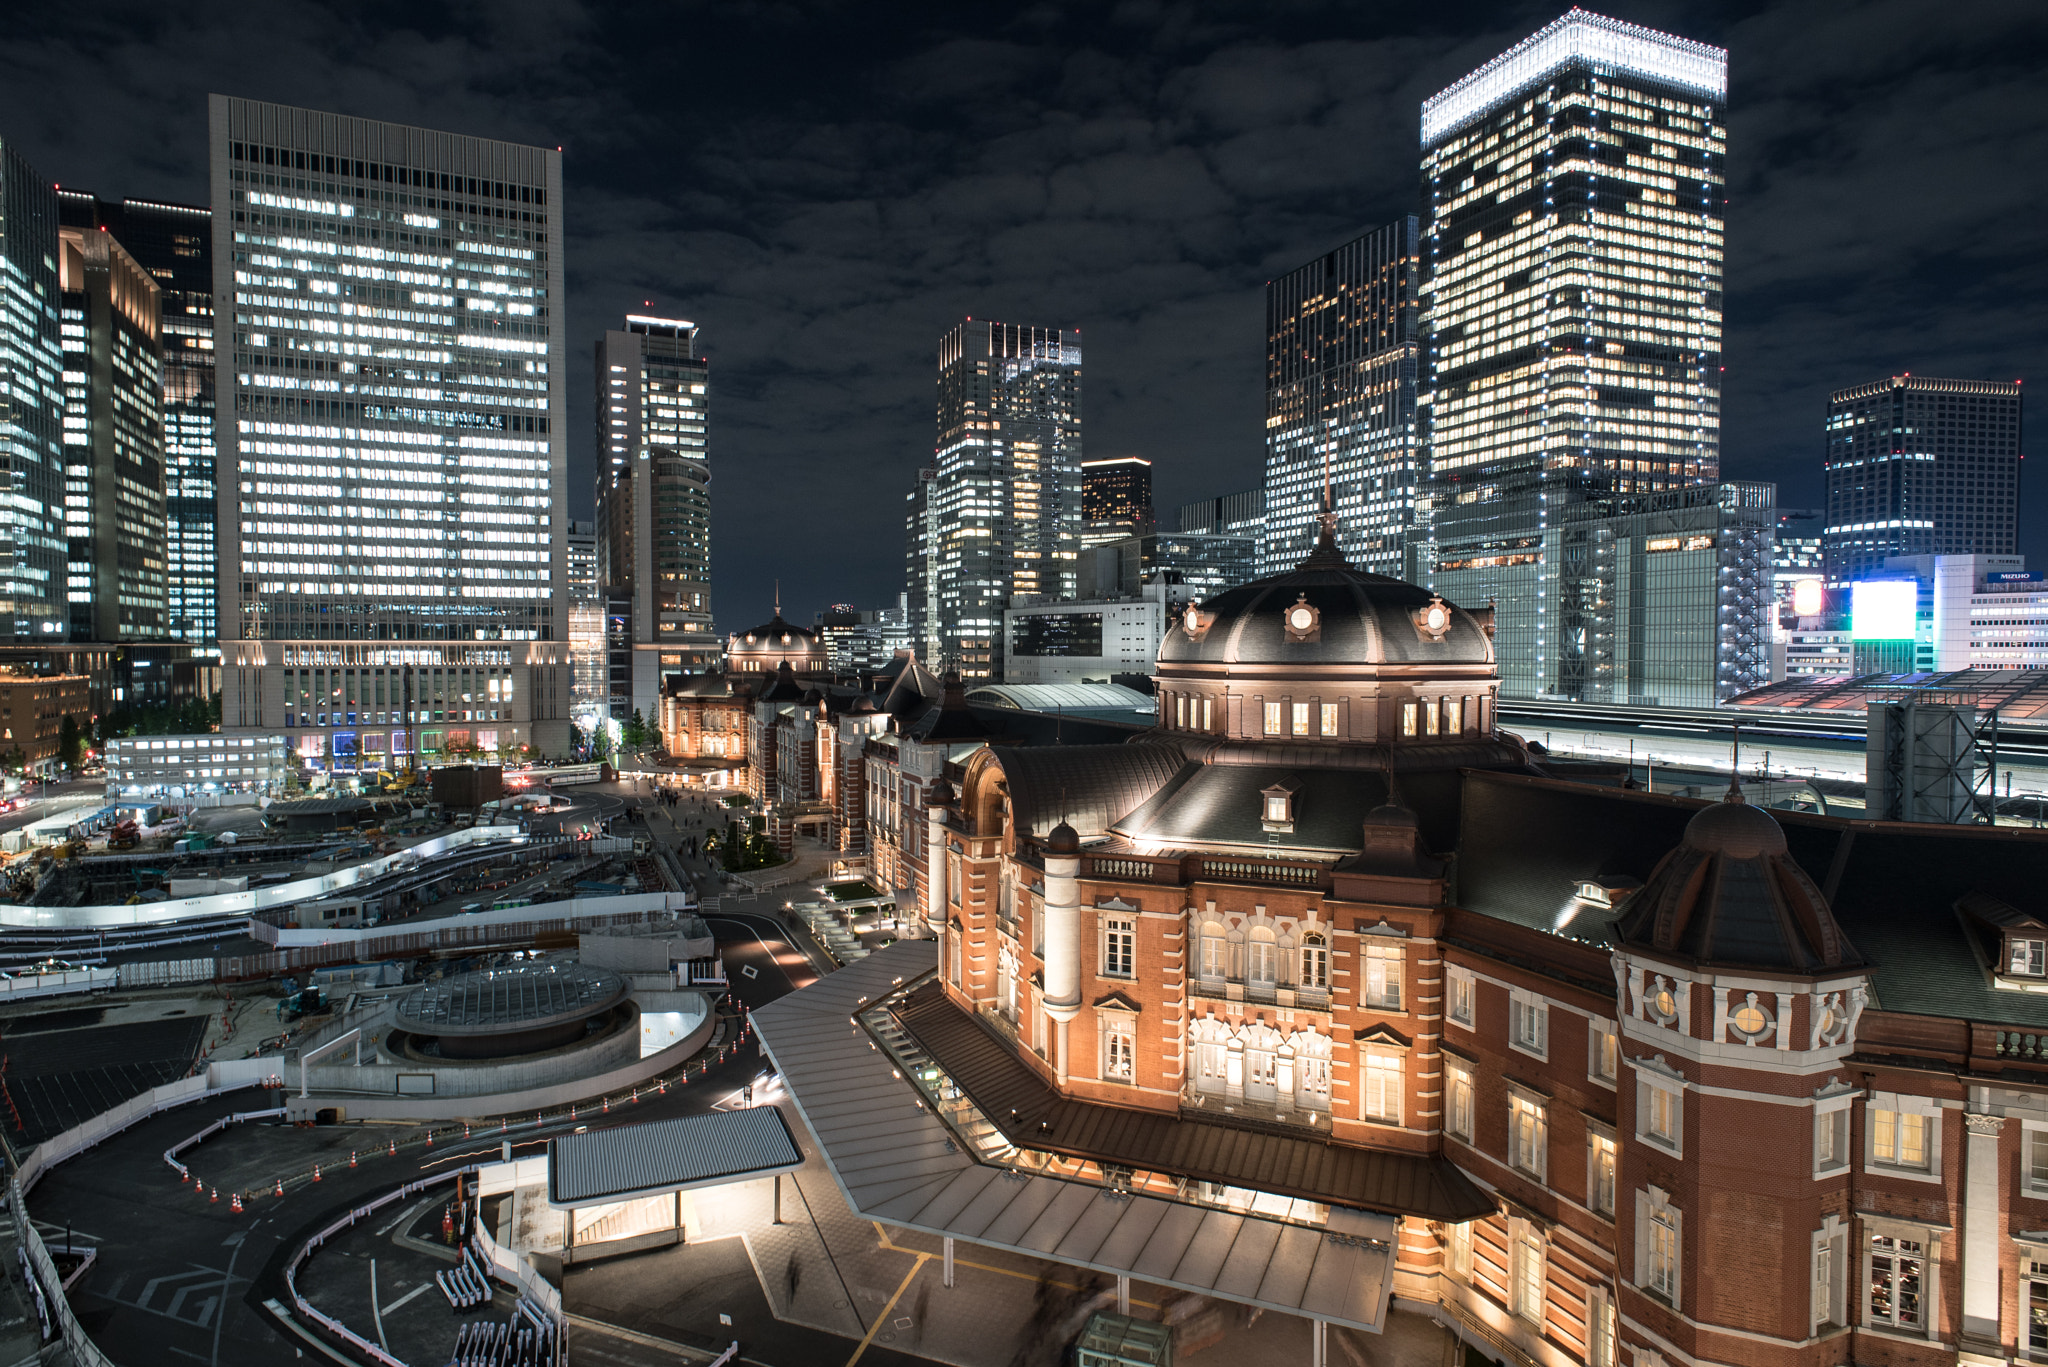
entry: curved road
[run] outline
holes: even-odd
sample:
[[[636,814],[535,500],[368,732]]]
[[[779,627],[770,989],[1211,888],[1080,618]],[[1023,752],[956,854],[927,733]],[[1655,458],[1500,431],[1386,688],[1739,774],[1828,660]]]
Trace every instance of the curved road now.
[[[244,1215],[195,1194],[162,1160],[164,1150],[227,1113],[269,1107],[272,1093],[245,1090],[153,1118],[49,1172],[29,1197],[30,1214],[53,1242],[70,1237],[99,1249],[97,1261],[70,1294],[84,1326],[117,1363],[285,1364],[302,1362],[303,1346],[264,1309],[266,1299],[285,1299],[281,1270],[290,1250],[331,1219],[377,1193],[467,1158],[498,1152],[497,1135],[384,1154],[383,1141],[417,1134],[408,1127],[342,1125],[299,1129],[262,1121],[233,1129],[182,1155],[201,1180],[243,1190],[267,1190],[279,1176],[302,1178],[316,1162],[323,1168],[319,1185],[301,1182],[281,1197],[259,1196]],[[752,1009],[810,980],[809,965],[767,916],[740,914],[713,917],[736,997]],[[581,1122],[594,1127],[702,1113],[759,1077],[765,1066],[755,1049],[745,1048],[702,1077],[604,1117],[585,1109]],[[536,1130],[529,1116],[508,1134],[521,1151],[572,1127],[564,1123]]]

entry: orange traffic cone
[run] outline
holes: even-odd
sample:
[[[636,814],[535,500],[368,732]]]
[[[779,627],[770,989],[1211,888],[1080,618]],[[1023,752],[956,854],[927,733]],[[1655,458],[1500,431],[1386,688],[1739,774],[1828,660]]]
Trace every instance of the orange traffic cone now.
[[[234,1213],[242,1213],[244,1208],[240,1192],[236,1192],[231,1199],[231,1207]]]
[[[608,1096],[603,1099],[602,1113],[608,1114],[609,1110],[609,1100]]]
[[[218,1189],[216,1185],[212,1190],[210,1198],[210,1203],[218,1203]]]
[[[357,1166],[357,1152],[352,1149],[350,1156],[349,1166],[353,1168]]]
[[[426,1147],[433,1147],[433,1133],[430,1129],[426,1131],[425,1140]]]
[[[319,1183],[322,1179],[320,1165],[316,1163],[313,1167],[312,1180]]]
[[[277,1179],[275,1190],[275,1196],[282,1198],[284,1192],[281,1179]]]
[[[388,1150],[388,1156],[395,1156],[396,1150],[395,1139],[390,1142]]]

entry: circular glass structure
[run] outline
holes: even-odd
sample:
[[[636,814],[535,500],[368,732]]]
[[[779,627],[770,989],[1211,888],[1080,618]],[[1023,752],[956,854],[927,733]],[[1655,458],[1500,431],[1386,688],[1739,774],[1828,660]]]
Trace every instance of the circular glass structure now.
[[[573,963],[518,964],[466,974],[414,989],[401,1000],[392,1019],[396,1029],[434,1044],[434,1051],[447,1058],[502,1058],[544,1051],[583,1039],[591,1025],[625,1000],[629,988],[619,973]]]

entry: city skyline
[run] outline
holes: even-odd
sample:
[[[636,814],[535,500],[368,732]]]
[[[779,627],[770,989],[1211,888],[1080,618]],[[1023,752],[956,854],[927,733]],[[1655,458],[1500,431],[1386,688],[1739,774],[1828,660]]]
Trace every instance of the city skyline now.
[[[764,617],[778,575],[788,604],[891,603],[901,583],[894,539],[901,490],[929,451],[929,336],[962,315],[1044,319],[1084,330],[1097,376],[1086,415],[1092,453],[1153,458],[1163,507],[1255,483],[1262,445],[1261,299],[1266,281],[1418,206],[1414,167],[1419,102],[1557,16],[1556,6],[1474,6],[1423,20],[1302,11],[1260,35],[1243,15],[1153,23],[1048,15],[972,30],[881,29],[858,38],[843,71],[793,104],[753,89],[738,50],[769,20],[725,15],[690,41],[658,28],[630,43],[592,17],[495,19],[473,32],[372,27],[288,9],[265,38],[225,34],[202,12],[186,60],[104,97],[111,114],[82,116],[91,63],[135,61],[168,33],[137,17],[115,43],[83,17],[53,17],[39,40],[12,49],[0,124],[39,172],[109,197],[202,201],[205,92],[278,98],[344,113],[566,148],[570,347],[590,344],[606,319],[637,310],[691,318],[710,328],[721,376],[722,526],[780,518],[794,541],[844,548],[831,567],[795,564],[760,538],[715,537],[722,619]],[[2035,190],[1996,168],[2025,162],[2044,135],[2023,107],[2020,52],[2041,21],[2019,7],[1985,7],[1966,28],[1913,22],[1928,6],[1872,6],[1865,22],[1779,5],[1734,18],[1681,5],[1618,4],[1602,12],[1733,50],[1724,478],[1778,480],[1785,505],[1820,503],[1822,446],[1813,433],[1833,387],[1903,371],[2006,381],[2035,369],[2017,227]],[[651,162],[645,134],[607,125],[600,73],[680,51],[718,57],[686,142],[669,139]],[[369,72],[381,47],[411,38],[441,44],[458,76],[446,85]],[[571,387],[568,516],[589,517],[594,470],[583,390]],[[961,121],[946,110],[941,80],[1036,94]],[[2020,519],[2025,544],[2044,490],[2026,488]],[[112,139],[98,120],[117,116],[140,134]],[[1904,195],[1928,207],[1913,216],[1887,212]],[[792,487],[828,494],[790,504]],[[856,117],[851,96],[879,97]]]

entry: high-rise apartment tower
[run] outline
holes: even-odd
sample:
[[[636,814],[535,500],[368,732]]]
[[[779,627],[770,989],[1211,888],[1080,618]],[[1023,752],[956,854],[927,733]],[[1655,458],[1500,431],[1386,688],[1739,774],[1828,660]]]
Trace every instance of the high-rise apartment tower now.
[[[1627,501],[1717,480],[1722,320],[1726,51],[1576,10],[1423,103],[1421,128],[1425,258],[1423,439],[1427,481],[1418,501],[1416,576],[1459,603],[1497,603],[1496,650],[1507,695],[1579,697],[1596,688],[1598,602],[1584,615],[1555,588],[1575,575],[1557,538],[1565,509]]]
[[[1831,397],[1826,429],[1827,523],[1823,536],[1825,566],[1831,582],[1840,585],[1882,569],[1888,557],[1916,555],[2012,555],[2016,550],[2021,447],[2022,387],[2016,382],[1943,379],[1900,375],[1836,391]]]
[[[686,321],[629,315],[621,328],[607,331],[597,344],[595,410],[600,458],[597,497],[597,574],[614,598],[631,596],[632,684],[613,711],[621,721],[637,709],[645,719],[657,716],[663,673],[697,672],[717,667],[722,654],[711,611],[709,483],[706,441],[709,366],[699,347],[697,326]]]
[[[8,496],[0,502],[0,640],[26,644],[63,642],[68,630],[66,571],[63,352],[60,317],[59,214],[53,186],[0,137],[0,315],[0,460]]]
[[[58,191],[62,221],[84,229],[104,229],[154,279],[160,294],[162,370],[161,391],[165,509],[164,600],[163,637],[209,648],[216,642],[218,561],[216,550],[215,414],[216,408],[210,210],[200,207],[134,199],[111,201],[68,189]]]
[[[969,679],[1001,676],[1002,608],[1016,595],[1073,596],[1082,506],[1081,345],[1078,331],[969,320],[949,331],[940,342],[937,393],[937,440],[929,478],[920,473],[908,525],[913,638],[930,641],[929,651]]]
[[[1258,573],[1283,573],[1307,555],[1315,543],[1327,485],[1339,520],[1338,538],[1351,563],[1378,573],[1402,577],[1417,480],[1416,419],[1421,262],[1418,220],[1412,215],[1345,244],[1267,284],[1267,333],[1265,521]]]
[[[284,729],[302,766],[343,772],[447,754],[568,751],[570,684],[563,585],[565,418],[560,152],[214,95],[210,100],[213,236],[221,415],[219,488],[224,728]]]

